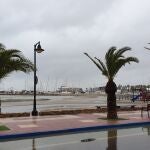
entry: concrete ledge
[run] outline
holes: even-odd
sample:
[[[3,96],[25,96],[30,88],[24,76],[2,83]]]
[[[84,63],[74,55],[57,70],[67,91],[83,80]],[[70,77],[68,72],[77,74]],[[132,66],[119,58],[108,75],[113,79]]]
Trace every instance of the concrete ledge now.
[[[106,107],[100,106],[96,106],[96,108],[85,108],[81,109],[69,110],[55,110],[43,111],[39,112],[39,116],[54,115],[60,115],[71,114],[75,114],[88,113],[86,114],[95,113],[103,113],[107,112],[107,107],[105,106]],[[0,114],[0,118],[5,118],[20,117],[29,117],[30,115],[30,113],[29,112],[26,112],[22,113],[4,113]],[[117,111],[130,111],[141,110],[141,108],[137,107],[131,107],[117,106]]]
[[[26,112],[22,113],[2,113],[0,114],[0,118],[6,118],[19,117],[29,117],[30,115],[30,113]]]

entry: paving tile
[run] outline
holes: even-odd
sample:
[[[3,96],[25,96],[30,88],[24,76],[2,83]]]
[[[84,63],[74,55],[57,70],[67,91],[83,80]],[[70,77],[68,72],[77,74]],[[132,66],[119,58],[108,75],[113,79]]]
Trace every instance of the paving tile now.
[[[98,122],[96,120],[78,120],[81,122],[87,123]]]
[[[37,125],[33,124],[29,124],[27,125],[17,125],[21,128],[28,128],[39,127]]]

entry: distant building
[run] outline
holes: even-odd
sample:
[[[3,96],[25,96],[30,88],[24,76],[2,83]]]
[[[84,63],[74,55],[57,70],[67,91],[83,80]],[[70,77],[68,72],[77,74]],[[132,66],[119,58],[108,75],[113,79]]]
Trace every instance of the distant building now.
[[[83,93],[83,92],[82,88],[73,87],[61,86],[62,87],[58,88],[57,92],[62,93],[73,93],[71,94],[79,93]]]
[[[105,86],[101,87],[97,87],[91,88],[86,88],[86,93],[101,93],[105,92]]]

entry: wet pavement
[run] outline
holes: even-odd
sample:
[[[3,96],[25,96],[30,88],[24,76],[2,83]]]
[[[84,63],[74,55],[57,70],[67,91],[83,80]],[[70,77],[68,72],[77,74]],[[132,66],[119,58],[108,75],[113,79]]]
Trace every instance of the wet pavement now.
[[[113,121],[101,119],[105,117],[106,117],[106,113],[96,113],[88,114],[68,115],[58,115],[46,116],[28,117],[8,118],[1,118],[0,121],[0,125],[4,125],[8,127],[10,130],[4,131],[0,131],[0,138],[7,135],[11,135],[29,133],[43,132],[52,131],[64,131],[70,129],[75,129],[93,127],[97,127],[97,126],[101,127],[105,126],[110,127],[114,125],[125,125],[137,123],[141,123],[145,122],[146,123],[150,123],[150,118],[148,118],[147,113],[145,111],[143,117],[141,117],[141,112],[139,111],[127,111],[125,112],[118,112],[119,119],[120,118],[124,118],[121,120]]]

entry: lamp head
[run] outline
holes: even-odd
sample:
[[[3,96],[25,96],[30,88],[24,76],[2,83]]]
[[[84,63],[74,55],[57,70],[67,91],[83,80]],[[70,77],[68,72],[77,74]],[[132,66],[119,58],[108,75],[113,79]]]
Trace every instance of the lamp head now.
[[[39,53],[43,52],[44,50],[43,48],[42,50],[40,43],[38,43],[37,47],[35,49],[36,52]]]

